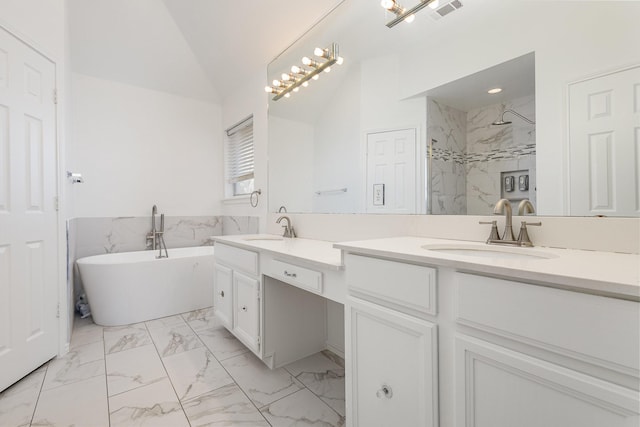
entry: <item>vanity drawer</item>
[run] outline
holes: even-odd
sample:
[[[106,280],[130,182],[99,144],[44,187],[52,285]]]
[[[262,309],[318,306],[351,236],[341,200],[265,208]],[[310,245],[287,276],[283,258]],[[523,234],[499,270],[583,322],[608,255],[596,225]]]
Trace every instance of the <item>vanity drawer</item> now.
[[[243,271],[254,276],[258,276],[258,253],[219,243],[215,243],[214,255],[216,262],[221,262],[235,269]]]
[[[436,282],[437,272],[435,268],[373,258],[357,255],[347,254],[345,261],[348,289],[351,294],[367,299],[373,298],[375,302],[387,302],[393,308],[406,308],[410,310],[410,314],[417,312],[432,315],[437,315],[437,287]]]
[[[640,362],[640,338],[637,332],[638,321],[640,317],[640,304],[636,302],[605,297],[464,273],[457,273],[457,299],[456,306],[458,323],[591,363],[628,374],[637,375]]]
[[[285,262],[276,260],[272,260],[268,268],[268,275],[303,289],[316,293],[321,294],[323,286],[322,273],[320,272]]]

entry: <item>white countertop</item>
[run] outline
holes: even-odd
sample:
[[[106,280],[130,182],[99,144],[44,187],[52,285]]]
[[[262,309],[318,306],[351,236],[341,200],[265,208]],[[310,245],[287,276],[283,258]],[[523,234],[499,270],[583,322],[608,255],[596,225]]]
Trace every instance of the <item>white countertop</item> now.
[[[293,259],[310,263],[325,268],[336,271],[344,269],[341,257],[341,251],[334,248],[332,242],[299,238],[282,238],[280,236],[265,234],[257,235],[242,235],[212,236],[211,239],[215,241],[246,249],[264,251],[283,256]]]
[[[336,243],[334,247],[351,253],[453,268],[463,271],[497,276],[557,287],[574,289],[607,296],[636,300],[640,300],[640,256],[632,254],[536,247],[532,248],[510,248],[501,245],[502,250],[520,252],[530,251],[552,257],[547,259],[507,259],[448,254],[423,249],[423,245],[445,245],[487,248],[485,243],[413,237],[397,237],[392,238]]]

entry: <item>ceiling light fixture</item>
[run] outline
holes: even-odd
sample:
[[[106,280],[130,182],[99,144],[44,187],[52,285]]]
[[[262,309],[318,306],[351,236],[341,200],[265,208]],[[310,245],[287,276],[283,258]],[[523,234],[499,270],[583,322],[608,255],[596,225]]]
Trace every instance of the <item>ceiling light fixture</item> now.
[[[395,0],[382,0],[381,5],[382,7],[396,15],[397,16],[385,25],[390,28],[403,21],[410,23],[415,19],[415,13],[427,6],[440,0],[420,0],[417,5],[414,6],[409,9],[406,9],[398,4]]]
[[[489,94],[496,94],[502,92],[502,88],[497,87],[495,88],[490,89],[486,92]]]
[[[313,54],[321,60],[317,60],[307,57],[302,58],[302,64],[308,68],[300,67],[296,65],[292,66],[290,73],[283,73],[280,80],[274,80],[271,86],[265,87],[265,91],[276,95],[272,98],[275,101],[283,97],[290,97],[291,92],[298,92],[300,86],[307,87],[310,79],[317,80],[322,71],[329,72],[332,65],[336,64],[341,65],[344,59],[338,55],[338,47],[337,43],[332,43],[330,47],[325,49],[316,48]]]

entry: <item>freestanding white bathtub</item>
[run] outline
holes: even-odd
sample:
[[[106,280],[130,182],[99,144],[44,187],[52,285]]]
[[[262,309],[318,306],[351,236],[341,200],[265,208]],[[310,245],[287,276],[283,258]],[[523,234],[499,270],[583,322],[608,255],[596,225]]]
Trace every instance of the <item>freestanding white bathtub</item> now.
[[[213,278],[214,250],[213,246],[169,249],[169,258],[155,259],[159,251],[145,251],[108,254],[87,257],[76,260],[95,324],[105,326],[119,326],[164,317],[211,306],[213,302]]]

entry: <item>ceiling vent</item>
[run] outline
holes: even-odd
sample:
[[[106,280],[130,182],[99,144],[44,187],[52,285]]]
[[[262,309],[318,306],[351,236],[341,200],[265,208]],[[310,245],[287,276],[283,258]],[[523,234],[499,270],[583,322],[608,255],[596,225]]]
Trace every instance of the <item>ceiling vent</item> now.
[[[436,9],[430,15],[432,19],[437,20],[461,8],[464,5],[458,0],[452,0],[454,1],[449,1],[440,6]]]

